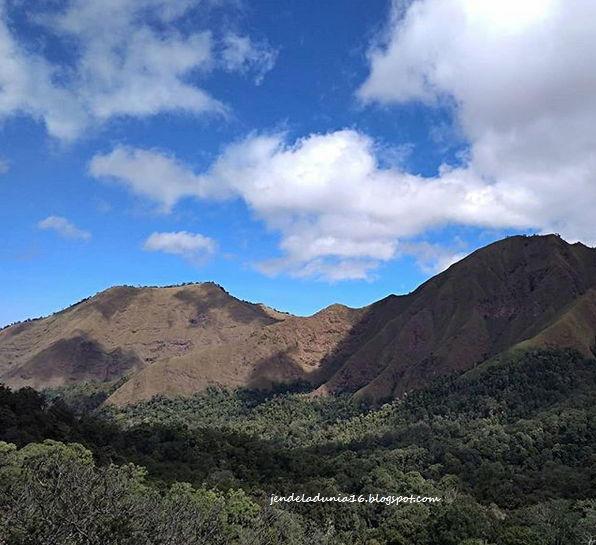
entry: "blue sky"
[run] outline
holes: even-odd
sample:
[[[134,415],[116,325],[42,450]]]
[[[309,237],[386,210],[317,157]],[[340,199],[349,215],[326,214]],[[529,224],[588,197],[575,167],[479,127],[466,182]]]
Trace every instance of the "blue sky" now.
[[[593,215],[596,203],[596,75],[596,8],[592,1],[512,0],[327,1],[169,0],[55,0],[34,3],[0,0],[0,273],[0,325],[50,313],[115,284],[161,285],[210,280],[222,285],[235,296],[307,316],[334,301],[359,307],[392,293],[404,293],[480,246],[514,233],[560,232],[567,240],[595,244]]]

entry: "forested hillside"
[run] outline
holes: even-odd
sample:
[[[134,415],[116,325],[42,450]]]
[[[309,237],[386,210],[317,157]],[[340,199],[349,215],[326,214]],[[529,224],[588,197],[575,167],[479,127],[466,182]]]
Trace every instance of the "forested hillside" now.
[[[85,406],[82,388],[53,391],[46,398],[31,390],[0,390],[0,440],[7,442],[0,449],[1,534],[6,544],[42,543],[283,543],[469,545],[537,545],[590,544],[596,537],[596,362],[572,351],[539,351],[496,362],[471,374],[450,375],[400,400],[376,407],[356,402],[345,396],[313,398],[299,391],[272,392],[211,389],[190,398],[158,399],[120,409],[108,406],[77,417],[66,403],[74,399],[80,412]],[[299,503],[269,505],[270,494],[289,494],[438,496],[442,501],[433,504]]]

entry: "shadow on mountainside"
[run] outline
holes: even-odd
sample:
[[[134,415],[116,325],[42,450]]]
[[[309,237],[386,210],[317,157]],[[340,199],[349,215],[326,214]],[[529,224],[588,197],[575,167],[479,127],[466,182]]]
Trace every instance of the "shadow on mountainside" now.
[[[208,311],[215,309],[225,312],[230,321],[246,324],[250,324],[258,320],[270,324],[282,321],[273,317],[257,304],[240,301],[228,294],[223,288],[215,285],[209,289],[208,293],[202,293],[194,292],[182,289],[174,294],[175,298],[195,307],[196,315],[195,320],[200,321]]]
[[[529,347],[572,347],[587,355],[592,354],[596,329],[596,297],[590,296],[596,286],[596,250],[578,244],[570,245],[552,234],[544,237],[511,237],[479,250],[423,284],[412,293],[402,296],[390,296],[364,309],[347,333],[320,362],[312,372],[302,375],[312,382],[318,393],[351,391],[377,399],[400,396],[410,390],[423,386],[437,376],[468,369],[521,343]],[[254,375],[282,365],[282,354],[256,365]],[[296,350],[304,349],[298,340]]]
[[[364,309],[349,309],[357,318],[337,343],[319,359],[310,356],[324,349],[316,343],[324,341],[326,330],[317,332],[321,339],[312,338],[312,334],[306,335],[299,334],[300,322],[294,323],[290,322],[279,327],[295,328],[296,334],[294,343],[267,356],[260,359],[255,363],[248,379],[246,388],[266,388],[279,383],[298,381],[305,381],[311,384],[314,390],[326,384],[364,344],[373,338],[378,325],[378,314],[372,305]],[[357,391],[370,376],[379,371],[372,363],[362,374],[358,383],[346,383],[341,391]],[[299,320],[316,320],[317,316],[330,311],[326,309],[311,317]],[[391,299],[397,298],[390,295]]]
[[[132,370],[141,368],[145,365],[140,358],[133,352],[125,350],[119,347],[108,351],[98,342],[82,334],[71,338],[59,340],[35,356],[25,365],[3,375],[3,379],[9,381],[13,387],[31,386],[37,388],[42,387],[55,387],[82,382],[108,382],[116,379],[126,374]]]

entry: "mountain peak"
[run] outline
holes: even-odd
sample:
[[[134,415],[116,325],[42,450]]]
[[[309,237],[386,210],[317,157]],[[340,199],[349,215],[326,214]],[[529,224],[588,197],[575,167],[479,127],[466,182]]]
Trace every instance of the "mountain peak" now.
[[[184,285],[161,287],[114,286],[48,317],[15,325],[0,331],[0,380],[12,386],[54,387],[90,380],[111,380],[125,374],[135,373],[161,359],[180,356],[198,347],[207,348],[230,342],[247,335],[264,326],[283,320],[286,316],[259,305],[238,300],[214,283],[196,283]]]

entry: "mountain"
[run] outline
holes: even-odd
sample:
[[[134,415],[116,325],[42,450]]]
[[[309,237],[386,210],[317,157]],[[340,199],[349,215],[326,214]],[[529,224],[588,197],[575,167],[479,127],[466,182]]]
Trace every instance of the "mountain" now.
[[[511,237],[476,251],[406,296],[391,296],[360,310],[335,305],[307,318],[295,317],[253,332],[247,339],[212,349],[199,349],[182,357],[161,361],[133,377],[110,398],[111,403],[123,404],[149,398],[156,393],[187,394],[203,389],[212,373],[204,371],[213,366],[227,369],[226,384],[266,387],[269,383],[305,379],[317,386],[316,393],[351,391],[377,399],[398,396],[409,390],[423,385],[438,375],[469,368],[507,350],[535,347],[571,347],[591,356],[596,335],[596,251],[581,244],[570,245],[559,237],[553,236]]]
[[[238,301],[212,283],[170,288],[114,288],[49,318],[12,326],[0,332],[0,381],[12,386],[31,385],[38,388],[95,380],[111,380],[127,374],[131,376],[108,400],[114,404],[125,404],[158,395],[192,394],[212,383],[265,388],[275,383],[305,380],[312,384],[313,395],[347,391],[376,399],[395,397],[421,386],[438,375],[469,368],[507,351],[537,347],[571,347],[591,357],[596,339],[596,251],[581,244],[569,244],[557,236],[511,237],[482,248],[433,278],[408,295],[389,297],[358,310],[335,304],[307,318],[283,315],[262,306]]]
[[[88,381],[110,381],[141,370],[165,358],[184,355],[197,347],[214,347],[242,338],[256,329],[284,320],[287,316],[263,306],[237,300],[212,282],[174,287],[154,288],[114,287],[46,318],[16,324],[0,331],[0,381],[14,387],[31,386],[35,388],[55,387]]]
[[[306,380],[316,385],[329,378],[337,360],[347,356],[356,350],[359,337],[352,335],[366,311],[353,309],[340,305],[333,305],[308,318],[290,317],[283,321],[258,329],[243,339],[215,347],[198,348],[180,357],[173,357],[159,361],[132,377],[110,397],[109,402],[123,404],[149,398],[156,394],[176,395],[181,394],[187,395],[204,389],[216,374],[218,383],[233,386],[246,386],[252,388],[267,388],[276,383],[286,383],[298,380]]]
[[[557,235],[527,237],[511,237],[480,249],[422,285],[410,295],[399,297],[391,297],[370,306],[367,318],[370,324],[359,348],[346,359],[336,373],[319,388],[320,392],[356,389],[375,398],[399,396],[408,390],[425,384],[434,376],[469,368],[498,354],[518,348],[572,347],[587,356],[592,356],[596,339],[596,251],[581,244],[568,244]]]

